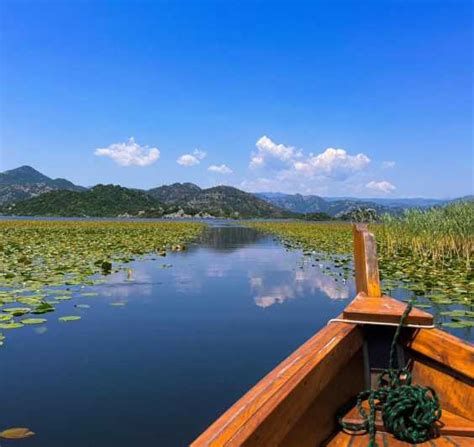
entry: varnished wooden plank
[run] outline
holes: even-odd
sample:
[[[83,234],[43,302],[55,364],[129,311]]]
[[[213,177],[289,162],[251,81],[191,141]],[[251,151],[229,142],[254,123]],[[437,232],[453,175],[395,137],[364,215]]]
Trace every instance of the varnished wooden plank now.
[[[320,445],[336,431],[339,427],[335,416],[343,405],[344,405],[365,388],[364,365],[363,353],[361,349],[344,368],[333,378],[291,430],[281,443],[281,446],[288,447],[312,447]]]
[[[471,437],[447,436],[442,436],[433,440],[429,443],[418,444],[418,446],[423,447],[427,446],[436,447],[474,447],[474,439]]]
[[[360,292],[356,297],[343,311],[343,318],[354,321],[364,321],[390,323],[397,324],[406,308],[406,304],[387,296],[379,298],[373,297],[369,297]],[[433,316],[428,313],[414,307],[405,321],[405,324],[429,325],[433,325]]]
[[[418,447],[474,447],[474,439],[469,437],[442,436],[422,443],[414,444]],[[336,436],[331,439],[326,445],[329,447],[366,447],[369,443],[369,434],[357,435],[351,435],[340,431]],[[398,440],[391,434],[383,433],[376,433],[376,442],[381,447],[405,447],[414,446],[412,444]]]
[[[328,447],[367,447],[369,443],[369,438],[368,434],[354,435],[341,431],[335,435],[326,445]],[[384,447],[388,440],[382,433],[376,433],[376,441],[379,446]]]
[[[451,444],[449,447],[474,447],[474,439],[471,437],[446,436],[443,439]]]
[[[432,329],[428,330],[422,329],[415,332],[410,340],[404,340],[408,347],[414,351],[422,354],[454,370],[459,373],[468,377],[474,380],[474,345],[445,332],[437,329]]]
[[[360,329],[354,325],[334,323],[324,328],[286,359],[229,409],[200,436],[193,442],[192,447],[211,446],[249,446],[278,445],[329,382],[350,360],[361,348],[363,339]]]
[[[474,383],[471,379],[460,376],[451,375],[442,368],[433,363],[426,363],[414,357],[412,364],[412,375],[413,383],[431,387],[436,391],[440,399],[442,409],[463,417],[471,421],[474,421]]]
[[[469,436],[474,436],[474,423],[473,421],[453,413],[443,408],[441,420],[436,424],[437,430],[440,435]],[[363,421],[356,407],[353,407],[344,418],[344,422],[349,423],[360,423]],[[377,431],[386,431],[381,417],[381,413],[377,412],[376,424],[375,424]],[[369,409],[368,403],[364,401],[363,406],[368,413]]]
[[[354,246],[354,261],[356,285],[356,289],[358,293],[362,292],[371,297],[381,297],[381,289],[379,276],[378,263],[376,251],[376,244],[374,235],[368,231],[366,224],[354,224],[353,228]]]

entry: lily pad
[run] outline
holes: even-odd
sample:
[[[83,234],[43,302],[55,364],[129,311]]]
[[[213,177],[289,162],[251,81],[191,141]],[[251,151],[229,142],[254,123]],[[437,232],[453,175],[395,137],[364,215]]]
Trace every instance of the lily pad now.
[[[29,429],[24,427],[14,427],[2,431],[1,433],[0,431],[0,437],[4,438],[5,439],[21,439],[30,437],[36,434]]]
[[[70,315],[72,316],[63,316],[58,318],[59,321],[64,322],[68,322],[80,320],[82,318],[79,316],[74,316]]]
[[[46,322],[48,320],[41,318],[28,318],[26,319],[21,320],[22,325],[23,324],[28,325],[42,324]]]
[[[469,317],[474,318],[474,312],[470,311],[460,310],[455,310],[451,311],[448,311],[440,312],[440,315],[451,317]]]
[[[464,322],[460,320],[461,321],[445,322],[444,322],[440,324],[444,327],[460,329],[471,327],[471,324],[467,324]]]
[[[35,308],[34,309],[31,313],[36,314],[43,314],[45,313],[54,311],[55,309],[52,305],[46,302],[42,302],[40,305]]]
[[[25,307],[15,307],[11,308],[6,308],[2,309],[4,313],[5,312],[6,312],[15,316],[19,316],[30,312],[31,310],[31,308]]]
[[[22,323],[16,322],[12,322],[8,323],[0,323],[0,329],[13,329],[20,328],[24,326]]]

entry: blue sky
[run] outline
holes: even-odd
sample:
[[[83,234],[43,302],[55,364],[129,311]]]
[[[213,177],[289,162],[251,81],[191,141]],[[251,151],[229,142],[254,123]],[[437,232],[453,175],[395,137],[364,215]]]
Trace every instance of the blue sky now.
[[[238,1],[21,1],[3,0],[0,5],[2,35],[0,43],[0,170],[28,164],[53,177],[64,177],[86,186],[102,182],[144,188],[187,180],[205,187],[223,183],[251,191],[275,191],[323,194],[327,196],[394,197],[455,197],[473,192],[472,113],[472,3],[468,1]]]

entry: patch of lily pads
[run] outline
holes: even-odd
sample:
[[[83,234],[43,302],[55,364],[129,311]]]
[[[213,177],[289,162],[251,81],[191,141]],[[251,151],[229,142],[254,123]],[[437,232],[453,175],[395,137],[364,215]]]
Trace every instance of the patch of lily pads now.
[[[64,302],[83,297],[96,297],[98,293],[89,289],[104,282],[104,276],[117,272],[134,259],[140,259],[152,253],[163,257],[168,250],[183,251],[188,243],[199,236],[204,224],[193,222],[129,222],[95,221],[0,221],[0,330],[18,329],[27,326],[41,325],[47,323],[47,319],[41,315],[53,312]],[[78,321],[81,317],[77,315],[67,315],[58,318],[62,322]],[[73,305],[78,309],[88,309],[90,305],[79,303]],[[4,345],[5,335],[0,333],[0,346]],[[123,306],[122,301],[111,305]]]

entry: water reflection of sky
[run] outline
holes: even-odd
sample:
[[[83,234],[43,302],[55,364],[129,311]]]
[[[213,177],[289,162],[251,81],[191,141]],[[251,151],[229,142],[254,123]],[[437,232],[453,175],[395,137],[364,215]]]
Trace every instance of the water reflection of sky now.
[[[276,304],[280,304],[286,301],[315,294],[318,290],[324,293],[332,300],[348,299],[349,295],[349,286],[341,282],[337,282],[334,278],[329,276],[318,267],[308,267],[305,269],[302,268],[293,272],[283,272],[279,276],[276,284],[272,276],[268,277],[267,272],[261,272],[261,276],[250,276],[250,285],[255,294],[254,300],[257,306],[265,308]]]
[[[160,264],[152,263],[146,266],[142,264],[136,265],[140,270],[133,274],[134,279],[143,279],[134,284],[134,289],[130,288],[130,284],[123,286],[115,285],[111,291],[117,291],[125,296],[138,287],[142,290],[141,295],[150,294],[152,278],[161,273],[164,281],[173,286],[176,293],[191,296],[201,294],[204,287],[212,287],[212,284],[221,285],[222,281],[229,281],[229,285],[242,278],[247,278],[246,284],[239,284],[242,299],[251,299],[257,307],[266,308],[276,304],[282,304],[290,300],[325,295],[330,300],[344,300],[349,298],[352,283],[348,283],[330,276],[320,265],[302,261],[300,252],[287,252],[269,239],[260,239],[261,243],[256,245],[230,246],[217,250],[206,247],[195,247],[183,257],[179,254],[173,257],[174,263],[170,268],[160,272]],[[216,237],[211,240],[215,244]]]

